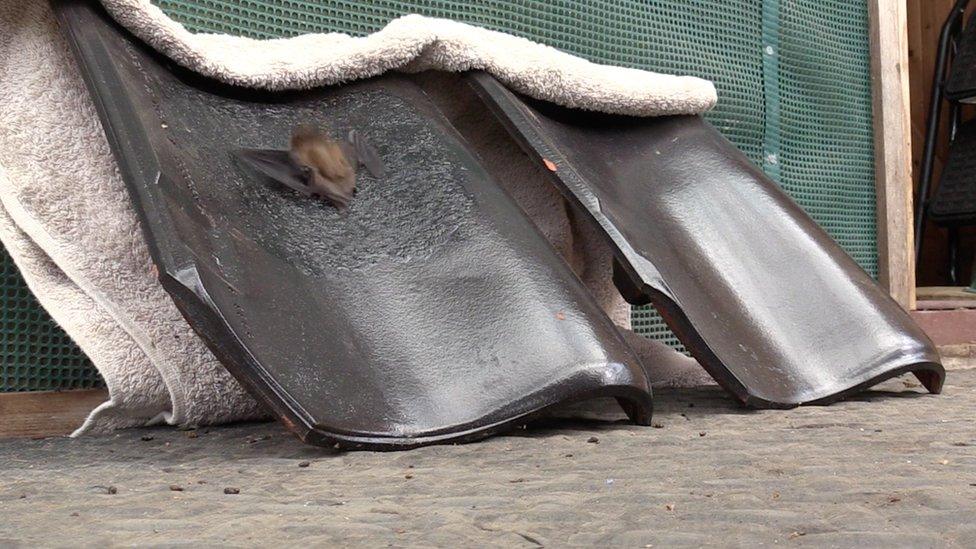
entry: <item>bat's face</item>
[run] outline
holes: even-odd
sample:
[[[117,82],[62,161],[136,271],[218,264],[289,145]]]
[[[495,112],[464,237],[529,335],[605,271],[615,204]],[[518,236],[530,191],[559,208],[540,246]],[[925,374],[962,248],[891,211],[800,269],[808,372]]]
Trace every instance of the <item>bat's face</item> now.
[[[321,133],[296,133],[292,138],[292,152],[294,160],[299,164],[306,175],[306,180],[311,192],[321,195],[341,207],[345,207],[355,192],[356,180],[356,170],[340,144]]]
[[[346,207],[356,191],[356,183],[355,172],[351,170],[347,173],[339,175],[333,174],[333,178],[322,175],[321,171],[310,167],[307,172],[307,180],[311,191],[328,199],[340,207]]]

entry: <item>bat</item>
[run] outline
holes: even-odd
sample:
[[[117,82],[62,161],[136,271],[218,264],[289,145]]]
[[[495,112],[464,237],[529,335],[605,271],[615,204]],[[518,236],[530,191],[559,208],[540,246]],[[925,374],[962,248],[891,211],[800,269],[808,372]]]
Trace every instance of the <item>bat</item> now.
[[[294,190],[305,196],[323,198],[341,210],[346,209],[356,191],[356,176],[359,168],[363,167],[375,178],[385,178],[384,165],[376,150],[354,129],[349,132],[346,140],[336,141],[323,131],[306,126],[296,127],[291,136],[289,150],[262,149],[240,149],[237,153],[245,162],[257,171]]]

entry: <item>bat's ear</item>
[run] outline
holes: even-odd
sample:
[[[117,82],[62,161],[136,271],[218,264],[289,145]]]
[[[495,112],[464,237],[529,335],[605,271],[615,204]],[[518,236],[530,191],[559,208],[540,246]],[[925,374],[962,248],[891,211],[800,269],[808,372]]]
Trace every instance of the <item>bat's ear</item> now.
[[[375,178],[380,179],[385,177],[385,167],[383,162],[375,148],[360,134],[355,130],[350,130],[348,136],[348,140],[354,149],[358,163],[366,168],[369,173]]]

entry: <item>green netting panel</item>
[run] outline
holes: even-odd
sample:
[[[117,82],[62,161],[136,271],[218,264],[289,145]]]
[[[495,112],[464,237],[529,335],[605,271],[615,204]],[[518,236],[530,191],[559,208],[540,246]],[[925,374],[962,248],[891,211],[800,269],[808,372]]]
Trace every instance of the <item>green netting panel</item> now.
[[[702,1],[591,1],[485,0],[474,2],[439,0],[339,0],[318,2],[307,0],[154,0],[169,15],[194,32],[220,32],[260,38],[287,36],[311,32],[342,32],[359,36],[381,29],[390,19],[410,13],[454,19],[536,40],[597,62],[700,76],[716,81],[721,103],[708,117],[756,161],[762,156],[764,99],[762,92],[762,11],[759,2],[718,0]]]
[[[642,0],[590,1],[482,0],[475,2],[440,0],[339,0],[319,2],[297,0],[155,0],[162,9],[193,31],[229,33],[261,38],[287,36],[311,32],[343,32],[360,36],[377,30],[392,18],[409,13],[451,18],[539,41],[597,62],[706,77],[717,83],[720,104],[706,117],[792,195],[871,275],[877,272],[871,100],[866,0]],[[634,308],[634,328],[646,335],[678,344],[655,312],[647,308]]]
[[[778,116],[775,121],[780,138],[777,152],[779,161],[779,183],[874,277],[877,273],[876,201],[874,173],[872,98],[866,2],[846,0],[793,2],[782,0],[778,16],[778,96],[766,100],[778,102]],[[775,18],[766,17],[767,28],[774,28]]]
[[[3,312],[0,321],[0,344],[2,351],[2,364],[0,368],[0,392],[86,388],[102,385],[101,378],[84,354],[47,314],[27,287],[12,259],[5,250],[0,250],[0,304]]]

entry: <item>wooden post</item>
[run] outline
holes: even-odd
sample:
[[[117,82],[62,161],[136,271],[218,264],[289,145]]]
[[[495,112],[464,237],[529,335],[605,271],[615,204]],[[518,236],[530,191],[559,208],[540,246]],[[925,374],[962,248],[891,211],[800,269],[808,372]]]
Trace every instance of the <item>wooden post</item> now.
[[[908,310],[915,307],[915,273],[912,226],[911,130],[908,58],[907,0],[869,0],[871,71],[872,75],[875,146],[878,254],[879,258],[879,279],[895,300]]]

